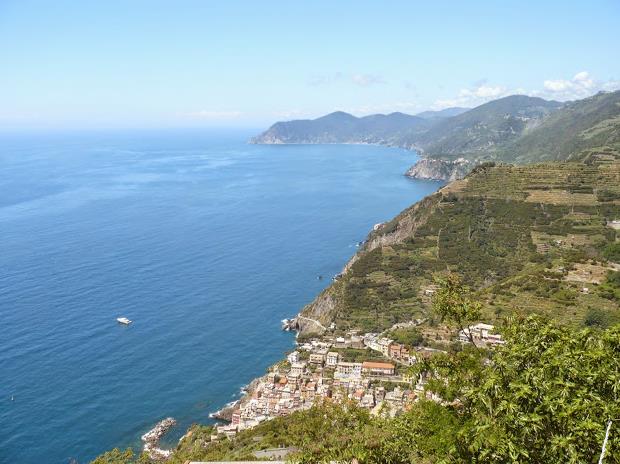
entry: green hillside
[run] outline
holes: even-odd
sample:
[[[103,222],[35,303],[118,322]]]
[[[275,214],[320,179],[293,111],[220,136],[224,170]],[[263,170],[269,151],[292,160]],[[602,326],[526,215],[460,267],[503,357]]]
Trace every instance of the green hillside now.
[[[605,251],[617,246],[620,231],[608,225],[608,221],[620,219],[620,158],[610,162],[608,155],[592,155],[587,163],[554,163],[518,166],[507,165],[479,167],[464,180],[454,182],[409,208],[371,235],[363,250],[355,257],[342,277],[303,310],[303,314],[327,324],[334,321],[339,329],[358,328],[368,331],[383,330],[397,322],[428,316],[433,288],[436,280],[450,271],[462,275],[484,304],[485,319],[493,321],[514,311],[543,314],[573,326],[620,323],[619,292],[611,293],[603,288],[614,287],[620,268],[617,257]]]
[[[432,118],[427,119],[398,112],[386,115],[378,114],[359,118],[345,112],[339,111],[313,120],[298,120],[275,123],[266,131],[250,140],[251,143],[268,144],[295,144],[302,143],[306,144],[325,143],[363,143],[399,145],[404,138],[410,134],[417,134],[425,131],[434,123]]]
[[[489,102],[456,116],[444,120],[435,125],[423,134],[412,139],[415,146],[420,148],[425,155],[443,158],[461,157],[470,158],[486,155],[506,143],[519,137],[529,128],[535,126],[557,109],[561,107],[562,103],[521,95],[513,95]]]
[[[510,143],[497,154],[500,159],[511,160],[521,163],[549,160],[584,159],[593,149],[604,150],[620,154],[620,91],[611,93],[600,93],[589,98],[566,104],[562,109],[552,114],[537,127],[527,132],[521,137]]]

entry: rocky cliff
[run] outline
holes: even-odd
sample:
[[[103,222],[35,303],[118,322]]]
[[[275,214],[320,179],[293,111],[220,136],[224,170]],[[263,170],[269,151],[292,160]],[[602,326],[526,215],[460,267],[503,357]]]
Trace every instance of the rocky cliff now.
[[[440,180],[444,180],[451,181],[461,179],[472,169],[473,163],[463,159],[452,161],[448,161],[437,159],[422,159],[410,168],[405,174],[406,176],[417,179]]]

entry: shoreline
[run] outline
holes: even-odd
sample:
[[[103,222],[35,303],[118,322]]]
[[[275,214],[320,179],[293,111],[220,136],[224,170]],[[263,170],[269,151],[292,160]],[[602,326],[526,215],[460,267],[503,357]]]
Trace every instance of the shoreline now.
[[[257,385],[264,376],[264,375],[254,379],[248,384],[241,388],[241,397],[238,399],[228,403],[221,408],[209,414],[209,418],[226,423],[232,423],[232,416],[237,409],[243,404],[244,400],[250,397]]]

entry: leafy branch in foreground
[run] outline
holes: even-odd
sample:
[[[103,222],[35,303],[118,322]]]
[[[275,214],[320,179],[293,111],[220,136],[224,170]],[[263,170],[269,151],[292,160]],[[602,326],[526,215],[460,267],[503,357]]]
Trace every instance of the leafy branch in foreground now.
[[[440,317],[442,322],[446,322],[454,324],[458,330],[464,332],[469,339],[472,345],[476,346],[473,336],[470,329],[470,325],[480,319],[482,306],[480,302],[472,300],[470,289],[464,285],[459,275],[451,273],[443,280],[433,300],[433,309]]]

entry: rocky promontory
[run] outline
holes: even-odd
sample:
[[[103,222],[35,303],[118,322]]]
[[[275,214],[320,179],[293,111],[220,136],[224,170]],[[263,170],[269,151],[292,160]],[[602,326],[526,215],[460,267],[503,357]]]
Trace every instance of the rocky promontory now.
[[[449,161],[437,159],[423,159],[419,161],[408,170],[405,175],[411,178],[418,179],[451,181],[461,179],[470,172],[474,165],[473,163],[462,158],[453,161]]]

